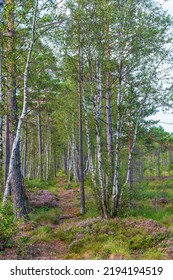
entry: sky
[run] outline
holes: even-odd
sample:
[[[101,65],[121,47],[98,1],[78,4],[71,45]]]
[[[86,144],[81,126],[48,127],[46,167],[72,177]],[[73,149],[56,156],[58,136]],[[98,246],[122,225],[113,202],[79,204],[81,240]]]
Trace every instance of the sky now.
[[[164,9],[166,9],[169,13],[173,15],[173,0],[168,0],[165,2],[162,0],[157,0],[157,2],[161,3]]]
[[[155,115],[151,117],[151,119],[156,120],[160,120],[159,124],[157,125],[160,125],[167,131],[171,133],[173,133],[173,112],[169,114],[165,114],[161,111],[159,112]],[[162,0],[157,0],[157,2],[161,3],[164,9],[168,11],[168,13],[172,15],[173,17],[173,0],[169,0],[165,2]]]

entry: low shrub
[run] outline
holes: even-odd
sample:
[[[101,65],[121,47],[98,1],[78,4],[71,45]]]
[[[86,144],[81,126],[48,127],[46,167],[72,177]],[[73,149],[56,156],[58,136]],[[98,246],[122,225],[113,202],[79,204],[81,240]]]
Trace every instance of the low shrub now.
[[[52,208],[42,207],[44,208],[40,208],[34,209],[34,210],[30,215],[31,220],[39,224],[45,225],[54,224],[58,224],[59,220],[59,217],[61,213],[61,210],[58,208]]]
[[[55,238],[55,236],[53,230],[50,226],[46,225],[47,226],[41,226],[36,228],[33,232],[31,240],[31,243],[34,243],[39,241],[39,242],[43,241],[41,242],[49,242]]]
[[[5,208],[1,206],[0,207],[0,250],[2,250],[5,248],[12,238],[17,232],[17,225],[15,221],[14,220],[14,215],[12,205],[9,203],[8,203]]]

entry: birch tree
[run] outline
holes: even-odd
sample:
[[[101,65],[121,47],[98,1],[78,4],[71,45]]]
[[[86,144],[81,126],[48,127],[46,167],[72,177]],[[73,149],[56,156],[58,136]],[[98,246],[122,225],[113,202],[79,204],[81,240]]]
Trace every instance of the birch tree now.
[[[33,18],[32,31],[31,40],[29,48],[25,67],[24,76],[24,82],[23,103],[23,107],[22,112],[19,118],[16,134],[12,147],[10,160],[8,176],[7,179],[5,189],[3,200],[4,207],[7,201],[10,189],[10,187],[14,170],[14,165],[16,158],[16,151],[20,141],[22,125],[27,112],[27,108],[28,88],[28,78],[30,63],[32,51],[34,46],[35,36],[36,20],[37,16],[38,0],[36,0],[35,3],[34,13]],[[16,190],[15,196],[14,207],[15,214],[17,219],[20,217],[25,217],[27,213],[25,205],[25,200],[23,192],[22,185],[20,185],[20,189]]]

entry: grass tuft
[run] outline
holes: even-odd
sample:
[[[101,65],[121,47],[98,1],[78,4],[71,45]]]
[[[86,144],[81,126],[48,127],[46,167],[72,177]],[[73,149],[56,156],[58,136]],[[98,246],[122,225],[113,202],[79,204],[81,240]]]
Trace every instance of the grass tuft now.
[[[48,242],[55,238],[55,236],[53,230],[50,226],[39,226],[41,227],[37,227],[33,232],[32,238],[31,239],[31,243],[40,242],[40,241],[44,242]]]
[[[54,225],[59,223],[59,219],[61,212],[59,208],[49,208],[45,207],[43,208],[38,208],[34,209],[34,210],[30,215],[30,219],[35,222],[39,224],[45,225],[49,225],[53,224]]]

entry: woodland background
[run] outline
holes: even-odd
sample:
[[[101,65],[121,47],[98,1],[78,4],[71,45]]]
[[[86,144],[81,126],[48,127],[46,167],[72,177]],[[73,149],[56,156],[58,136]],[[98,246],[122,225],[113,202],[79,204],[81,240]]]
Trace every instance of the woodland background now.
[[[0,38],[0,180],[2,203],[0,213],[0,239],[3,258],[34,258],[39,259],[42,251],[45,258],[136,258],[171,259],[173,254],[172,241],[173,199],[173,136],[148,118],[160,110],[171,110],[173,99],[172,55],[173,43],[172,29],[173,25],[172,17],[162,9],[161,5],[152,0],[104,0],[30,1],[7,0],[0,2],[1,11]],[[57,251],[48,256],[48,251],[53,252]]]

